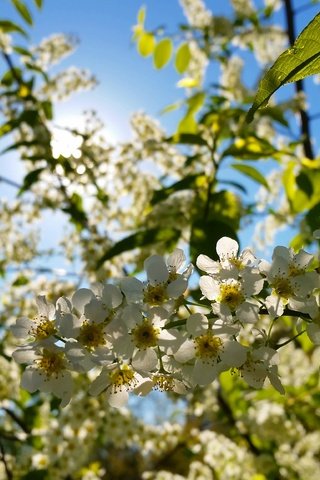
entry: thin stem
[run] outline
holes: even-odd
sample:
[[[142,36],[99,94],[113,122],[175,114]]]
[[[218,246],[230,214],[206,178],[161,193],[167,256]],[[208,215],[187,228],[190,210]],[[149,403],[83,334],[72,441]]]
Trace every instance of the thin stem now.
[[[7,463],[5,456],[5,451],[2,442],[0,442],[0,443],[1,461],[3,462],[6,474],[8,480],[12,480],[13,479],[13,475]]]
[[[172,321],[168,323],[168,324],[163,327],[163,328],[168,329],[173,328],[177,326],[185,325],[186,323],[186,319],[181,319],[183,320]]]
[[[275,347],[276,351],[277,350],[282,347],[288,344],[293,341],[304,333],[306,332],[306,330],[302,330],[302,331],[298,333],[298,334],[284,342],[283,343],[276,346]]]
[[[0,177],[0,182],[6,183],[7,184],[18,189],[19,189],[23,186],[14,181],[5,177],[1,176]]]
[[[1,407],[1,409],[7,413],[17,425],[19,425],[22,430],[29,435],[30,431],[29,429],[25,424],[13,411],[8,408],[4,407]]]
[[[314,159],[314,155],[313,148],[311,143],[310,124],[310,119],[308,114],[302,107],[299,111],[300,116],[301,124],[300,128],[303,139],[303,147],[305,155],[310,159]],[[290,44],[293,45],[295,41],[296,37],[294,19],[294,15],[295,13],[293,9],[291,0],[283,0],[284,5],[287,28],[287,32]],[[300,81],[295,82],[295,88],[297,93],[305,93],[304,84],[302,80],[298,80]]]

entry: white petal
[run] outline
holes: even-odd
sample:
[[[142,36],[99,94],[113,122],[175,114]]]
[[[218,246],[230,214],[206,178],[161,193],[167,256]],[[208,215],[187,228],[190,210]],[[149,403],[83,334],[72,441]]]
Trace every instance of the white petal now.
[[[247,350],[244,346],[239,343],[235,341],[228,341],[224,343],[224,350],[222,355],[223,363],[231,367],[239,367],[245,363],[247,356]]]
[[[167,291],[169,298],[177,298],[182,295],[185,291],[187,287],[188,283],[186,279],[181,276],[182,277],[179,277],[175,280],[170,283],[167,288]]]
[[[32,368],[27,368],[23,373],[21,379],[21,387],[26,390],[32,393],[39,389],[40,389],[41,386],[43,382],[43,376],[41,376],[37,370]]]
[[[94,296],[93,292],[90,290],[86,288],[81,288],[74,293],[72,297],[72,303],[76,310],[81,314],[83,314],[85,305],[87,305]]]
[[[217,365],[214,365],[202,362],[201,360],[197,359],[195,362],[193,373],[192,375],[195,382],[199,385],[207,385],[213,382],[218,376],[221,371]]]
[[[133,389],[133,393],[139,396],[145,396],[150,393],[154,385],[151,379],[147,377],[146,378],[142,378],[138,386]]]
[[[116,393],[114,393],[111,391],[107,392],[108,396],[108,401],[109,405],[115,408],[120,408],[126,405],[128,401],[129,397],[129,396],[128,392],[124,389]]]
[[[108,387],[109,383],[109,377],[107,371],[103,369],[96,379],[92,382],[89,388],[89,394],[95,396],[99,395],[101,393]]]
[[[205,255],[201,254],[202,255],[199,255],[196,261],[196,264],[199,269],[209,274],[218,274],[221,268],[221,266],[219,262],[213,260],[209,257]]]
[[[167,261],[167,265],[169,269],[174,269],[176,272],[185,262],[186,258],[184,253],[182,249],[177,248],[174,251],[168,258]]]
[[[174,355],[175,360],[179,362],[179,363],[183,363],[187,362],[193,358],[195,357],[195,346],[193,341],[191,340],[186,340],[180,347],[176,353]]]
[[[27,363],[25,364],[32,363],[36,358],[37,360],[38,356],[34,349],[31,347],[21,347],[13,352],[12,355],[13,359],[18,363]]]
[[[137,279],[133,277],[129,277],[121,280],[121,289],[123,292],[128,302],[138,302],[142,300],[143,296],[143,289],[144,287],[142,282]]]
[[[202,276],[199,281],[199,285],[202,293],[207,299],[212,300],[216,300],[220,292],[219,285],[212,277],[206,276]]]
[[[125,325],[129,328],[133,328],[144,319],[141,311],[139,307],[134,304],[132,304],[127,306],[122,310],[121,317]]]
[[[41,295],[40,295],[36,297],[36,302],[38,309],[39,316],[40,315],[45,317],[49,317],[48,312],[48,305],[45,296]]]
[[[216,245],[216,251],[220,259],[222,260],[227,257],[236,257],[238,253],[239,247],[238,243],[234,239],[227,237],[223,237],[218,240],[218,241]]]
[[[29,337],[30,336],[29,332],[31,328],[35,323],[33,321],[26,317],[21,317],[16,320],[16,324],[11,326],[10,329],[13,335],[17,338],[25,339]]]
[[[134,369],[141,370],[147,372],[151,371],[155,369],[158,363],[158,358],[156,353],[153,349],[149,349],[137,351],[134,355],[132,359],[132,365]]]
[[[316,345],[320,345],[320,329],[319,325],[312,323],[311,324],[307,324],[306,330],[307,328],[307,333],[311,341]]]
[[[158,255],[153,255],[146,259],[144,263],[144,267],[146,271],[148,279],[151,285],[155,285],[163,283],[167,281],[169,277],[169,273],[165,262],[162,256]]]
[[[283,395],[285,394],[285,390],[280,380],[277,372],[277,368],[276,366],[272,366],[268,373],[268,377],[272,385],[279,393]]]
[[[109,284],[104,286],[102,294],[102,299],[105,304],[109,307],[113,309],[118,307],[122,302],[123,297],[121,292],[119,288],[118,287],[114,285]]]
[[[196,314],[191,314],[188,318],[186,322],[186,328],[188,333],[194,336],[201,335],[208,327],[208,320],[206,316],[202,314],[198,313],[194,313]]]
[[[243,323],[256,323],[259,319],[259,306],[252,303],[248,301],[245,301],[237,308],[236,313],[237,318]]]

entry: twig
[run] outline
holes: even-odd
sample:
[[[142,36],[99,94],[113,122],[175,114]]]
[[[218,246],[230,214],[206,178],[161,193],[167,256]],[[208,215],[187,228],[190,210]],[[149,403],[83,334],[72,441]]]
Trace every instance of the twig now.
[[[6,474],[8,480],[12,480],[13,479],[13,475],[11,471],[8,466],[5,456],[5,453],[4,448],[2,442],[0,442],[0,446],[1,460],[3,462]]]

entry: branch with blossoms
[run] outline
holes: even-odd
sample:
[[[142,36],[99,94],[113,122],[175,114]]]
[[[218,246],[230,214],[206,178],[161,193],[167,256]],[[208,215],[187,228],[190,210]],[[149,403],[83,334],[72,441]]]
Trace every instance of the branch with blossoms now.
[[[60,297],[54,306],[43,296],[37,296],[38,315],[34,318],[20,317],[10,329],[17,339],[28,341],[14,350],[13,357],[18,363],[27,364],[21,378],[21,386],[30,392],[40,391],[52,393],[61,399],[62,407],[70,402],[73,392],[73,376],[86,373],[90,383],[88,390],[91,395],[104,394],[111,406],[120,407],[127,403],[130,392],[140,396],[146,395],[154,389],[184,394],[197,386],[208,386],[224,371],[237,372],[250,387],[261,389],[267,379],[281,394],[285,393],[278,372],[279,350],[305,332],[313,344],[320,345],[320,276],[317,269],[319,261],[315,256],[303,250],[298,252],[279,246],[274,249],[272,263],[257,259],[249,248],[238,254],[238,243],[231,238],[223,237],[216,244],[219,262],[201,254],[197,259],[197,268],[205,273],[198,279],[203,302],[196,305],[188,299],[188,282],[193,271],[192,264],[183,269],[186,260],[182,249],[177,249],[165,260],[162,256],[153,255],[144,262],[147,278],[145,282],[133,277],[126,277],[115,282],[106,284],[97,283],[88,288],[79,288],[70,298]],[[274,326],[283,316],[298,317],[297,334],[281,343],[273,344],[272,335]],[[262,329],[257,327],[262,318],[267,327]],[[249,327],[251,336],[244,334]]]

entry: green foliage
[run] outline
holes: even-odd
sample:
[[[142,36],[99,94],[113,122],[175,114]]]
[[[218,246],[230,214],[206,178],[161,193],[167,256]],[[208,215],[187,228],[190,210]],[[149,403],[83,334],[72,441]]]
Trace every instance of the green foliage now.
[[[146,57],[150,55],[154,52],[156,44],[155,38],[154,37],[152,33],[146,32],[142,32],[137,42],[137,47],[138,51],[141,56]]]
[[[248,122],[252,121],[255,113],[258,109],[266,105],[271,96],[282,86],[290,82],[295,82],[308,76],[320,73],[320,43],[319,39],[320,21],[320,14],[317,14],[313,19],[297,38],[293,46],[281,54],[269,71],[264,76],[261,80],[255,98],[254,102],[248,113],[247,118]]]
[[[151,228],[153,229],[142,230],[138,231],[134,234],[127,237],[118,242],[99,259],[97,263],[97,268],[101,267],[103,263],[124,252],[132,250],[136,248],[141,248],[145,246],[160,243],[167,245],[167,248],[171,248],[178,240],[180,235],[180,231],[176,229],[164,228]]]
[[[187,70],[191,57],[190,49],[188,43],[182,43],[178,48],[176,52],[175,63],[175,67],[178,73],[181,74],[185,72]]]
[[[269,190],[269,186],[264,176],[255,168],[251,166],[243,164],[233,164],[230,166],[234,169],[239,171],[253,180],[258,183],[262,185]]]
[[[153,57],[153,62],[156,69],[162,69],[169,62],[173,52],[173,44],[171,39],[169,38],[164,38],[158,42],[154,50]]]
[[[13,32],[17,32],[27,38],[28,36],[24,29],[15,23],[9,20],[0,20],[0,30],[7,33]]]
[[[33,24],[33,19],[30,11],[26,4],[21,0],[11,0],[11,1],[19,14],[26,22],[27,23],[32,26]]]

